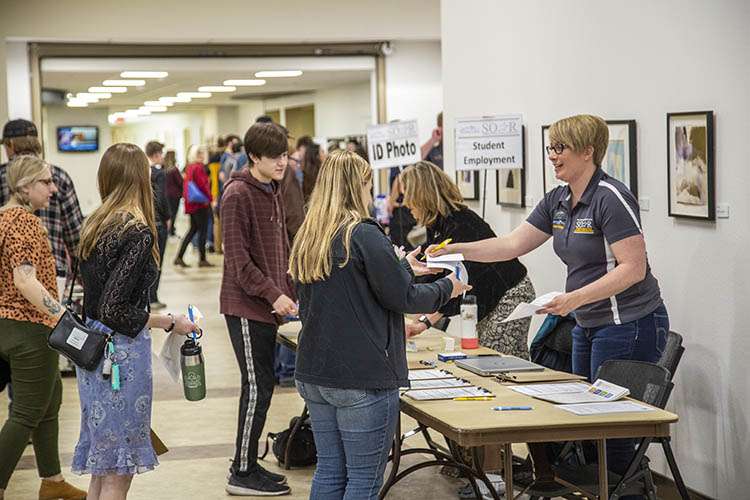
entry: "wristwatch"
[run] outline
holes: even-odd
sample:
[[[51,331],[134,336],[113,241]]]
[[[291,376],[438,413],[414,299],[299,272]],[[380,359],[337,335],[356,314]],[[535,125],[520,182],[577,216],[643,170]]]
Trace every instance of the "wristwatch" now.
[[[165,332],[168,333],[172,332],[176,324],[176,321],[172,313],[167,313],[167,315],[170,319],[171,321],[171,325],[167,328],[164,329]]]
[[[426,315],[423,315],[418,318],[418,321],[424,324],[425,324],[428,329],[432,327],[433,326],[431,321],[430,321]]]

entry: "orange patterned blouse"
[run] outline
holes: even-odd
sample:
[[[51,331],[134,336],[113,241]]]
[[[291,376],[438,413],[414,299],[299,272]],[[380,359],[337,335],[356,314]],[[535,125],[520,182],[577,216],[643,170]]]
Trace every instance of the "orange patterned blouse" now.
[[[13,207],[0,212],[0,318],[43,324],[51,328],[55,326],[56,320],[36,309],[20,292],[14,284],[13,269],[27,263],[35,267],[37,280],[43,285],[53,298],[58,299],[55,261],[46,232],[39,218],[22,207]]]

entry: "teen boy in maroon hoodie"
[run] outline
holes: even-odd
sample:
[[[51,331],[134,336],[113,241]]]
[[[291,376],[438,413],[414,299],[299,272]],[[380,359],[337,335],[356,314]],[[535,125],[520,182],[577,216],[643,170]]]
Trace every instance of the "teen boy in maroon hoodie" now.
[[[297,308],[288,271],[289,246],[285,224],[285,215],[279,185],[287,166],[287,133],[274,123],[257,123],[249,128],[244,138],[244,147],[250,159],[250,166],[232,174],[221,199],[222,234],[224,247],[224,269],[220,297],[220,312],[225,315],[230,337],[240,369],[242,386],[235,456],[226,490],[232,495],[253,496],[285,495],[291,492],[284,476],[266,471],[257,461],[259,441],[274,388],[274,349],[278,327],[284,316],[296,314]]]

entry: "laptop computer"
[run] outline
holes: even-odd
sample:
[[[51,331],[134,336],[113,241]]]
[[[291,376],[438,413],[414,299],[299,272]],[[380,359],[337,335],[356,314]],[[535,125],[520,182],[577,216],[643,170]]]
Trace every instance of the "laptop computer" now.
[[[543,371],[544,367],[526,360],[510,356],[479,356],[481,357],[464,359],[455,361],[456,366],[467,370],[482,376],[489,376],[501,373],[528,371]]]

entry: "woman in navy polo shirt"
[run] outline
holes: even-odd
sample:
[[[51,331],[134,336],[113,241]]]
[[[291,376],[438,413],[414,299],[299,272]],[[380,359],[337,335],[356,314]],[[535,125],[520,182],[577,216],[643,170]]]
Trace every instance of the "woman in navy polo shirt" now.
[[[535,249],[552,237],[555,252],[567,266],[566,292],[552,301],[540,312],[561,315],[575,313],[577,326],[573,331],[573,371],[594,380],[600,364],[609,359],[626,359],[656,362],[662,353],[669,328],[669,319],[660,294],[659,286],[649,267],[637,201],[625,185],[609,176],[600,168],[608,143],[608,127],[602,118],[589,115],[577,115],[555,122],[550,129],[550,145],[547,150],[557,178],[568,183],[547,193],[526,221],[508,235],[476,242],[449,245],[437,254],[460,252],[469,260],[488,262],[514,259]],[[633,440],[609,440],[608,451],[611,470],[622,473],[633,455]]]

